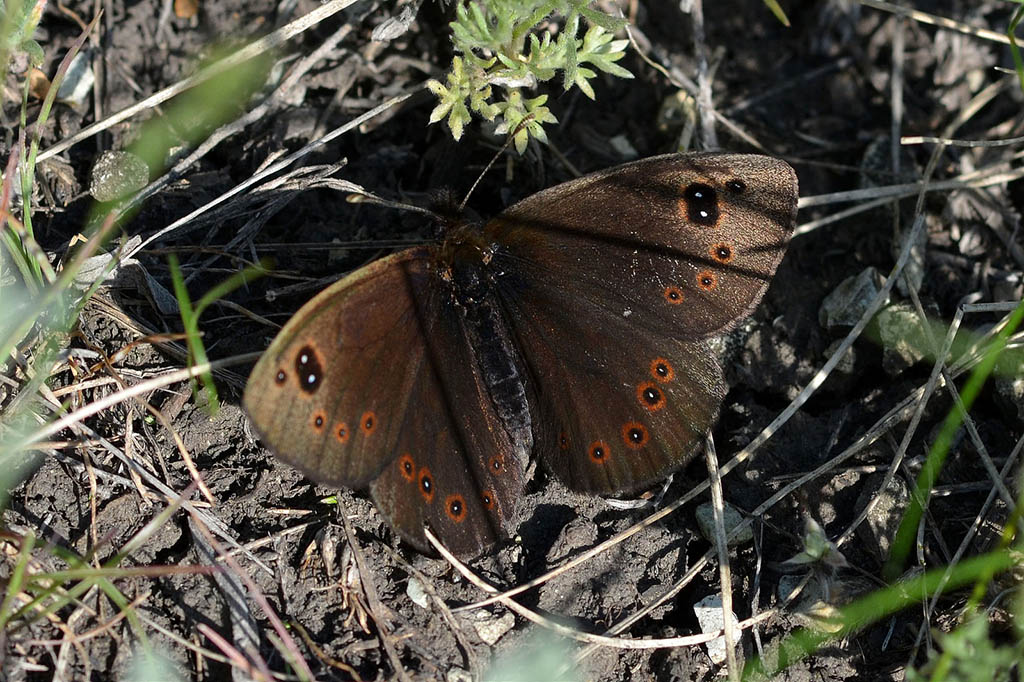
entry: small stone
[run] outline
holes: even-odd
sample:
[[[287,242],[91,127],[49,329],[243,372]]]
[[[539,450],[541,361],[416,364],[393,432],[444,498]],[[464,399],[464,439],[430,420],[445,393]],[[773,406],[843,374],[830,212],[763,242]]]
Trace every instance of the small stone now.
[[[639,157],[638,153],[626,136],[618,135],[611,138],[609,142],[611,147],[619,157],[625,160],[632,160]]]
[[[833,374],[838,373],[848,376],[853,376],[856,369],[856,362],[857,356],[854,345],[851,345],[846,351],[833,370]],[[843,341],[842,339],[837,339],[827,347],[824,353],[826,357],[831,358],[839,349]]]
[[[804,576],[796,574],[785,574],[780,577],[776,590],[779,601],[784,603],[793,597],[794,593],[803,581]],[[800,594],[806,595],[811,587],[809,583]],[[809,591],[817,593],[816,587]]]
[[[413,577],[408,580],[406,588],[406,594],[414,604],[424,609],[428,609],[429,603],[429,597],[419,580]]]
[[[877,500],[865,520],[857,529],[857,533],[866,547],[875,554],[879,561],[883,562],[888,558],[892,542],[910,500],[910,492],[905,482],[898,476],[894,476],[885,489],[879,489],[885,474],[872,474],[865,479],[863,491],[855,504],[855,511],[858,515],[872,500]]]
[[[881,289],[883,282],[881,275],[874,267],[867,267],[860,274],[848,278],[839,284],[831,293],[826,296],[819,311],[819,322],[825,329],[843,331],[853,327],[863,316]]]
[[[712,503],[708,502],[700,505],[696,510],[695,514],[699,529],[704,538],[713,543],[715,539],[714,520],[714,511]],[[723,509],[723,523],[727,534],[734,528],[743,522],[743,516],[736,508],[726,502]],[[728,546],[733,547],[747,543],[753,539],[753,531],[749,525],[728,540]]]
[[[838,395],[843,395],[850,390],[861,377],[858,371],[858,351],[855,343],[847,349],[830,374],[822,390]],[[845,340],[836,338],[824,351],[824,357],[831,359]]]
[[[506,611],[503,615],[499,617],[485,611],[480,611],[477,615],[476,619],[473,623],[474,628],[482,641],[491,646],[493,646],[500,638],[514,627],[515,623],[515,618],[513,613]]]
[[[928,341],[919,317],[914,307],[907,304],[895,304],[882,309],[876,317],[880,338],[883,348],[883,369],[892,376],[896,376],[928,356]]]
[[[446,682],[472,682],[472,675],[467,671],[461,668],[453,667],[446,674]]]
[[[92,91],[95,81],[95,77],[92,67],[93,50],[86,48],[81,51],[74,57],[56,94],[57,100],[68,104],[77,109],[84,106],[86,99]]]
[[[106,281],[116,281],[122,274],[122,269],[128,266],[139,266],[138,261],[124,256],[124,252],[131,252],[137,249],[142,240],[137,236],[133,236],[120,248],[108,253],[103,253],[86,259],[75,275],[73,281],[76,286],[82,289],[88,289],[101,277]]]
[[[106,151],[101,153],[92,169],[89,186],[89,192],[98,202],[105,202],[123,198],[145,187],[149,180],[149,168],[143,159],[129,152],[123,151]]]
[[[721,594],[715,594],[707,597],[694,604],[693,608],[702,632],[707,633],[723,629],[725,624],[723,616]],[[720,664],[726,660],[726,643],[724,634],[706,644],[708,654],[713,663]],[[738,620],[732,612],[730,615],[737,638],[739,635]]]

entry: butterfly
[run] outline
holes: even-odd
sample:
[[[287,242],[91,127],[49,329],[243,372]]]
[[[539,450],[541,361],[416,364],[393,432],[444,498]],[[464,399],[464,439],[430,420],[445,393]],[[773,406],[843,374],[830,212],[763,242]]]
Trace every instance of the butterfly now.
[[[534,456],[571,490],[601,495],[637,492],[685,465],[715,421],[727,390],[720,362],[706,342],[753,312],[783,257],[795,222],[799,184],[794,170],[781,160],[759,155],[700,153],[656,156],[598,172],[531,195],[482,224],[453,221],[435,243],[402,250],[352,272],[309,301],[285,325],[252,371],[242,400],[258,435],[273,453],[321,484],[368,490],[381,514],[401,537],[419,551],[432,551],[422,529],[427,526],[456,556],[473,557],[498,541],[520,522],[527,465]]]

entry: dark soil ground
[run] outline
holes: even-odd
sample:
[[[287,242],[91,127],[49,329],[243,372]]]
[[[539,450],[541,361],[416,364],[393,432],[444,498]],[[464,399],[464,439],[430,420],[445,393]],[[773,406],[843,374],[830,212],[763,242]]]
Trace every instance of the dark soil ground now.
[[[537,679],[578,658],[578,680],[716,680],[723,669],[700,644],[648,649],[588,646],[540,627],[499,605],[453,612],[486,596],[442,560],[422,557],[400,543],[365,495],[316,486],[269,454],[253,436],[238,403],[252,361],[220,369],[217,378],[223,406],[212,418],[184,381],[123,401],[59,435],[72,445],[45,451],[36,471],[14,490],[2,522],[8,534],[38,538],[30,572],[66,569],[65,551],[99,565],[127,549],[118,566],[140,570],[110,577],[131,608],[116,605],[102,586],[80,591],[46,618],[14,621],[3,634],[3,674],[7,680],[123,680],[142,633],[187,680],[246,679],[297,670],[283,655],[270,613],[280,617],[316,679],[479,680],[495,659],[517,657],[500,679]],[[798,171],[802,198],[915,182],[925,173],[934,145],[904,145],[894,172],[893,134],[1000,140],[1022,135],[1021,93],[1007,44],[849,2],[785,2],[792,25],[784,28],[759,1],[704,2],[704,49],[710,58],[718,146],[732,151],[761,151],[787,159]],[[803,612],[839,605],[883,585],[881,569],[914,479],[953,402],[941,386],[930,398],[907,447],[902,445],[915,403],[889,421],[878,422],[924,388],[932,367],[919,343],[894,344],[885,321],[876,319],[805,405],[722,482],[726,501],[753,520],[754,536],[730,553],[734,610],[740,620],[771,612],[744,632],[738,651],[747,662],[811,620]],[[264,350],[280,325],[327,282],[432,231],[423,216],[348,203],[337,185],[304,179],[244,192],[148,246],[86,305],[49,386],[74,409],[116,392],[115,375],[129,385],[184,364],[180,344],[137,342],[143,335],[181,332],[181,317],[161,296],[172,288],[166,255],[177,253],[194,299],[260,255],[274,256],[274,273],[235,291],[205,312],[200,325],[210,358],[225,359]],[[245,180],[265,165],[448,68],[451,9],[427,0],[407,32],[388,43],[372,42],[371,31],[407,3],[360,2],[286,42],[278,55],[285,73],[330,40],[338,40],[259,116],[174,175],[123,228],[125,237],[148,237]],[[846,280],[872,268],[888,276],[916,214],[913,196],[797,233],[761,306],[722,343],[730,389],[714,434],[719,462],[726,463],[781,412],[827,361],[862,312],[864,297],[838,303],[828,297]],[[693,22],[674,2],[619,2],[632,20],[638,47],[672,74],[672,80],[642,61],[632,47],[622,63],[635,79],[596,78],[596,101],[549,82],[550,106],[560,123],[547,127],[551,145],[506,155],[475,189],[469,207],[487,217],[526,195],[585,172],[676,149],[687,114],[663,115],[699,72]],[[106,9],[91,49],[103,80],[79,108],[57,103],[41,149],[188,76],[213,41],[244,43],[320,6],[320,2],[201,2],[195,16],[182,19],[158,0],[49,3],[38,35],[49,75],[98,5]],[[692,604],[721,591],[717,562],[694,517],[707,492],[677,512],[518,597],[523,605],[581,633],[602,634],[673,589],[668,600],[615,636],[636,640],[700,634]],[[1022,291],[1021,180],[927,194],[921,207],[925,229],[907,271],[940,339],[961,303],[1020,301]],[[442,125],[427,125],[435,99],[424,92],[304,156],[297,168],[348,161],[331,175],[386,197],[426,206],[445,189],[462,196],[501,144],[476,121],[457,144]],[[976,433],[958,432],[910,560],[916,569],[941,567],[992,548],[1009,510],[982,461],[989,456],[1012,491],[1024,412],[1018,372],[988,384],[971,411]],[[644,519],[654,508],[618,509],[605,500],[573,494],[539,469],[526,487],[527,516],[517,536],[471,565],[502,589],[524,584]],[[929,629],[954,627],[966,595],[954,594],[886,616],[789,666],[779,680],[903,680],[908,667],[924,666],[935,643]],[[42,249],[60,259],[89,216],[88,178],[99,151],[124,148],[159,110],[149,109],[39,164],[35,230]],[[930,179],[951,180],[972,172],[1014,172],[1018,157],[1012,147],[946,147]],[[990,31],[1004,32],[1015,5],[993,0],[919,2],[914,9]],[[816,519],[848,564],[835,570],[782,564],[802,551],[806,518]],[[658,508],[678,499],[708,477],[702,457],[675,476]],[[215,503],[192,490],[192,508],[157,518],[194,480],[180,452],[187,451]],[[1006,583],[995,582],[987,601],[994,639],[1008,638]],[[869,198],[801,206],[801,227]],[[20,75],[12,75],[5,90],[5,121],[17,129]],[[8,364],[0,406],[7,406],[27,379]],[[816,580],[785,606],[780,586],[811,573]],[[1003,313],[966,315],[964,328],[987,332]],[[904,285],[890,295],[897,312],[914,310]],[[18,544],[5,543],[5,576],[14,570]],[[231,645],[251,663],[247,670],[225,655]],[[862,523],[857,517],[871,499],[878,501]],[[147,474],[132,474],[124,460],[134,460]]]

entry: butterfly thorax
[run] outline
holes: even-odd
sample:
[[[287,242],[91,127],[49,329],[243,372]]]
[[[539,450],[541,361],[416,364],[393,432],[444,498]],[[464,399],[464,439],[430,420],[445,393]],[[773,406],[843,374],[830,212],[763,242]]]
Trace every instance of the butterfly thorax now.
[[[474,222],[453,222],[446,225],[443,229],[444,237],[437,249],[437,268],[444,279],[451,281],[453,269],[456,263],[473,263],[488,264],[493,256],[495,245],[482,231],[478,223]]]

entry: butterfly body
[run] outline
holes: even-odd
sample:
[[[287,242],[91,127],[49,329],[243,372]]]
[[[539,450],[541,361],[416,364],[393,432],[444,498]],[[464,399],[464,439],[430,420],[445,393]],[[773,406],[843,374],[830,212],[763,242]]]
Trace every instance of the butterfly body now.
[[[654,157],[572,181],[530,196],[483,225],[454,224],[437,244],[401,251],[350,274],[314,298],[291,319],[253,370],[244,403],[261,437],[277,455],[322,483],[367,489],[388,522],[417,549],[428,549],[422,530],[426,524],[457,554],[471,555],[494,543],[518,522],[526,467],[531,453],[572,489],[600,494],[630,492],[646,487],[684,464],[715,420],[726,389],[720,365],[705,343],[753,310],[783,254],[796,212],[796,177],[789,165],[766,156],[709,154]]]

